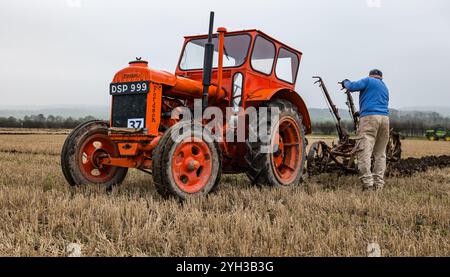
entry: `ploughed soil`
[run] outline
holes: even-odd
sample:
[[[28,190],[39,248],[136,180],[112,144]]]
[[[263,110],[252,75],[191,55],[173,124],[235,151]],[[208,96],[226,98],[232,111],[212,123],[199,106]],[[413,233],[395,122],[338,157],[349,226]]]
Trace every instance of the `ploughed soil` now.
[[[425,172],[429,170],[436,169],[442,169],[450,167],[450,155],[443,155],[439,156],[427,156],[419,158],[410,157],[387,165],[386,176],[391,177],[407,177],[411,176],[416,173]],[[336,172],[340,174],[346,175],[350,175],[357,174],[357,170],[344,170],[339,166],[335,164],[331,164],[324,168],[316,169],[312,172],[313,173],[309,172],[310,175],[319,175],[322,173],[329,173]]]
[[[443,155],[441,156],[427,156],[420,158],[411,158],[403,159],[396,163],[390,165],[388,169],[387,176],[410,176],[417,172],[424,172],[429,169],[438,168],[443,168],[450,167],[450,155]]]

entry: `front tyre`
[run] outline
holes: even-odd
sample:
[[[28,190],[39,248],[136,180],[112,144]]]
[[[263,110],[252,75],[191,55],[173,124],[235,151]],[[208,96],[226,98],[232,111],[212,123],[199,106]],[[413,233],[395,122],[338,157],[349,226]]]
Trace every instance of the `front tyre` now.
[[[254,184],[263,185],[268,185],[276,187],[289,187],[298,185],[301,180],[304,168],[305,160],[305,152],[306,144],[302,118],[297,109],[291,102],[281,99],[276,99],[263,106],[268,108],[269,115],[266,118],[260,114],[258,116],[259,120],[266,120],[269,131],[272,123],[269,121],[270,111],[276,108],[279,110],[279,121],[274,123],[275,126],[270,145],[261,141],[257,135],[258,119],[250,118],[249,127],[249,136],[258,137],[257,142],[251,142],[247,138],[247,153],[246,158],[249,168],[246,174]]]
[[[102,121],[96,120],[81,124],[74,129],[69,135],[64,143],[61,155],[61,167],[64,175],[68,183],[72,186],[76,186],[86,184],[100,184],[106,187],[121,184],[126,176],[128,169],[119,167],[103,165],[99,163],[99,159],[104,156],[117,157],[118,153],[117,149],[115,145],[108,136],[108,125]]]
[[[153,154],[153,180],[157,190],[163,197],[173,196],[183,200],[189,197],[201,196],[205,196],[216,188],[219,183],[221,174],[221,154],[219,146],[214,140],[211,134],[200,125],[197,125],[190,122],[180,122],[170,128],[165,133],[159,142]]]

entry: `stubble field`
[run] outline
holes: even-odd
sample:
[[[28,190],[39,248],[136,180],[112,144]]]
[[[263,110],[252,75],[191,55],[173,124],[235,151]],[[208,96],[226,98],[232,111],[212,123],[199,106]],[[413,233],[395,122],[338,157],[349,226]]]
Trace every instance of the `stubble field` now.
[[[59,155],[65,134],[1,134],[0,139],[0,256],[65,256],[68,243],[78,243],[84,256],[366,256],[367,243],[375,242],[380,245],[383,256],[450,256],[450,168],[435,169],[409,177],[387,179],[386,188],[380,192],[362,192],[357,177],[328,174],[308,179],[299,188],[277,189],[253,187],[244,175],[224,175],[218,191],[206,198],[189,200],[181,204],[174,200],[164,200],[156,192],[149,175],[131,169],[123,185],[108,192],[97,186],[70,188],[66,183],[60,169]],[[419,140],[402,140],[405,157],[450,154],[450,142],[431,142]]]

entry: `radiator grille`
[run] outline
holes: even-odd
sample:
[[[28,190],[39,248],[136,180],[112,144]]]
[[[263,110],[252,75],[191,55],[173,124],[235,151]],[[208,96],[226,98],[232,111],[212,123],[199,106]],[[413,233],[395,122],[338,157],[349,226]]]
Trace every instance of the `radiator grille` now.
[[[112,127],[120,127],[127,128],[128,119],[135,119],[140,118],[144,119],[144,126],[145,126],[147,99],[147,94],[136,94],[132,95],[123,95],[113,96],[112,111]]]

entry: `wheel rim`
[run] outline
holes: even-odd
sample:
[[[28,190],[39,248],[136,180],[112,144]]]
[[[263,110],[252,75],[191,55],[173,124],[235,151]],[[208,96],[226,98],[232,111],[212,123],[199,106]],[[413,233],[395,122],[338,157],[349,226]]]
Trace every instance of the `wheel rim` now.
[[[96,183],[105,183],[111,180],[115,175],[117,168],[112,166],[104,165],[100,164],[99,161],[101,157],[114,156],[115,152],[115,146],[108,136],[104,134],[95,134],[88,137],[82,144],[79,151],[79,156],[80,170],[83,175],[89,182]]]
[[[274,168],[275,176],[282,185],[290,185],[292,181],[294,181],[298,175],[300,170],[300,164],[302,160],[302,154],[303,141],[301,137],[299,126],[293,118],[287,117],[280,120],[278,131],[274,136],[274,150],[271,155],[273,168]]]
[[[212,169],[212,157],[211,152],[207,144],[203,141],[182,141],[176,148],[172,157],[172,172],[173,180],[180,189],[187,193],[196,193],[202,190],[207,184],[211,175]]]

